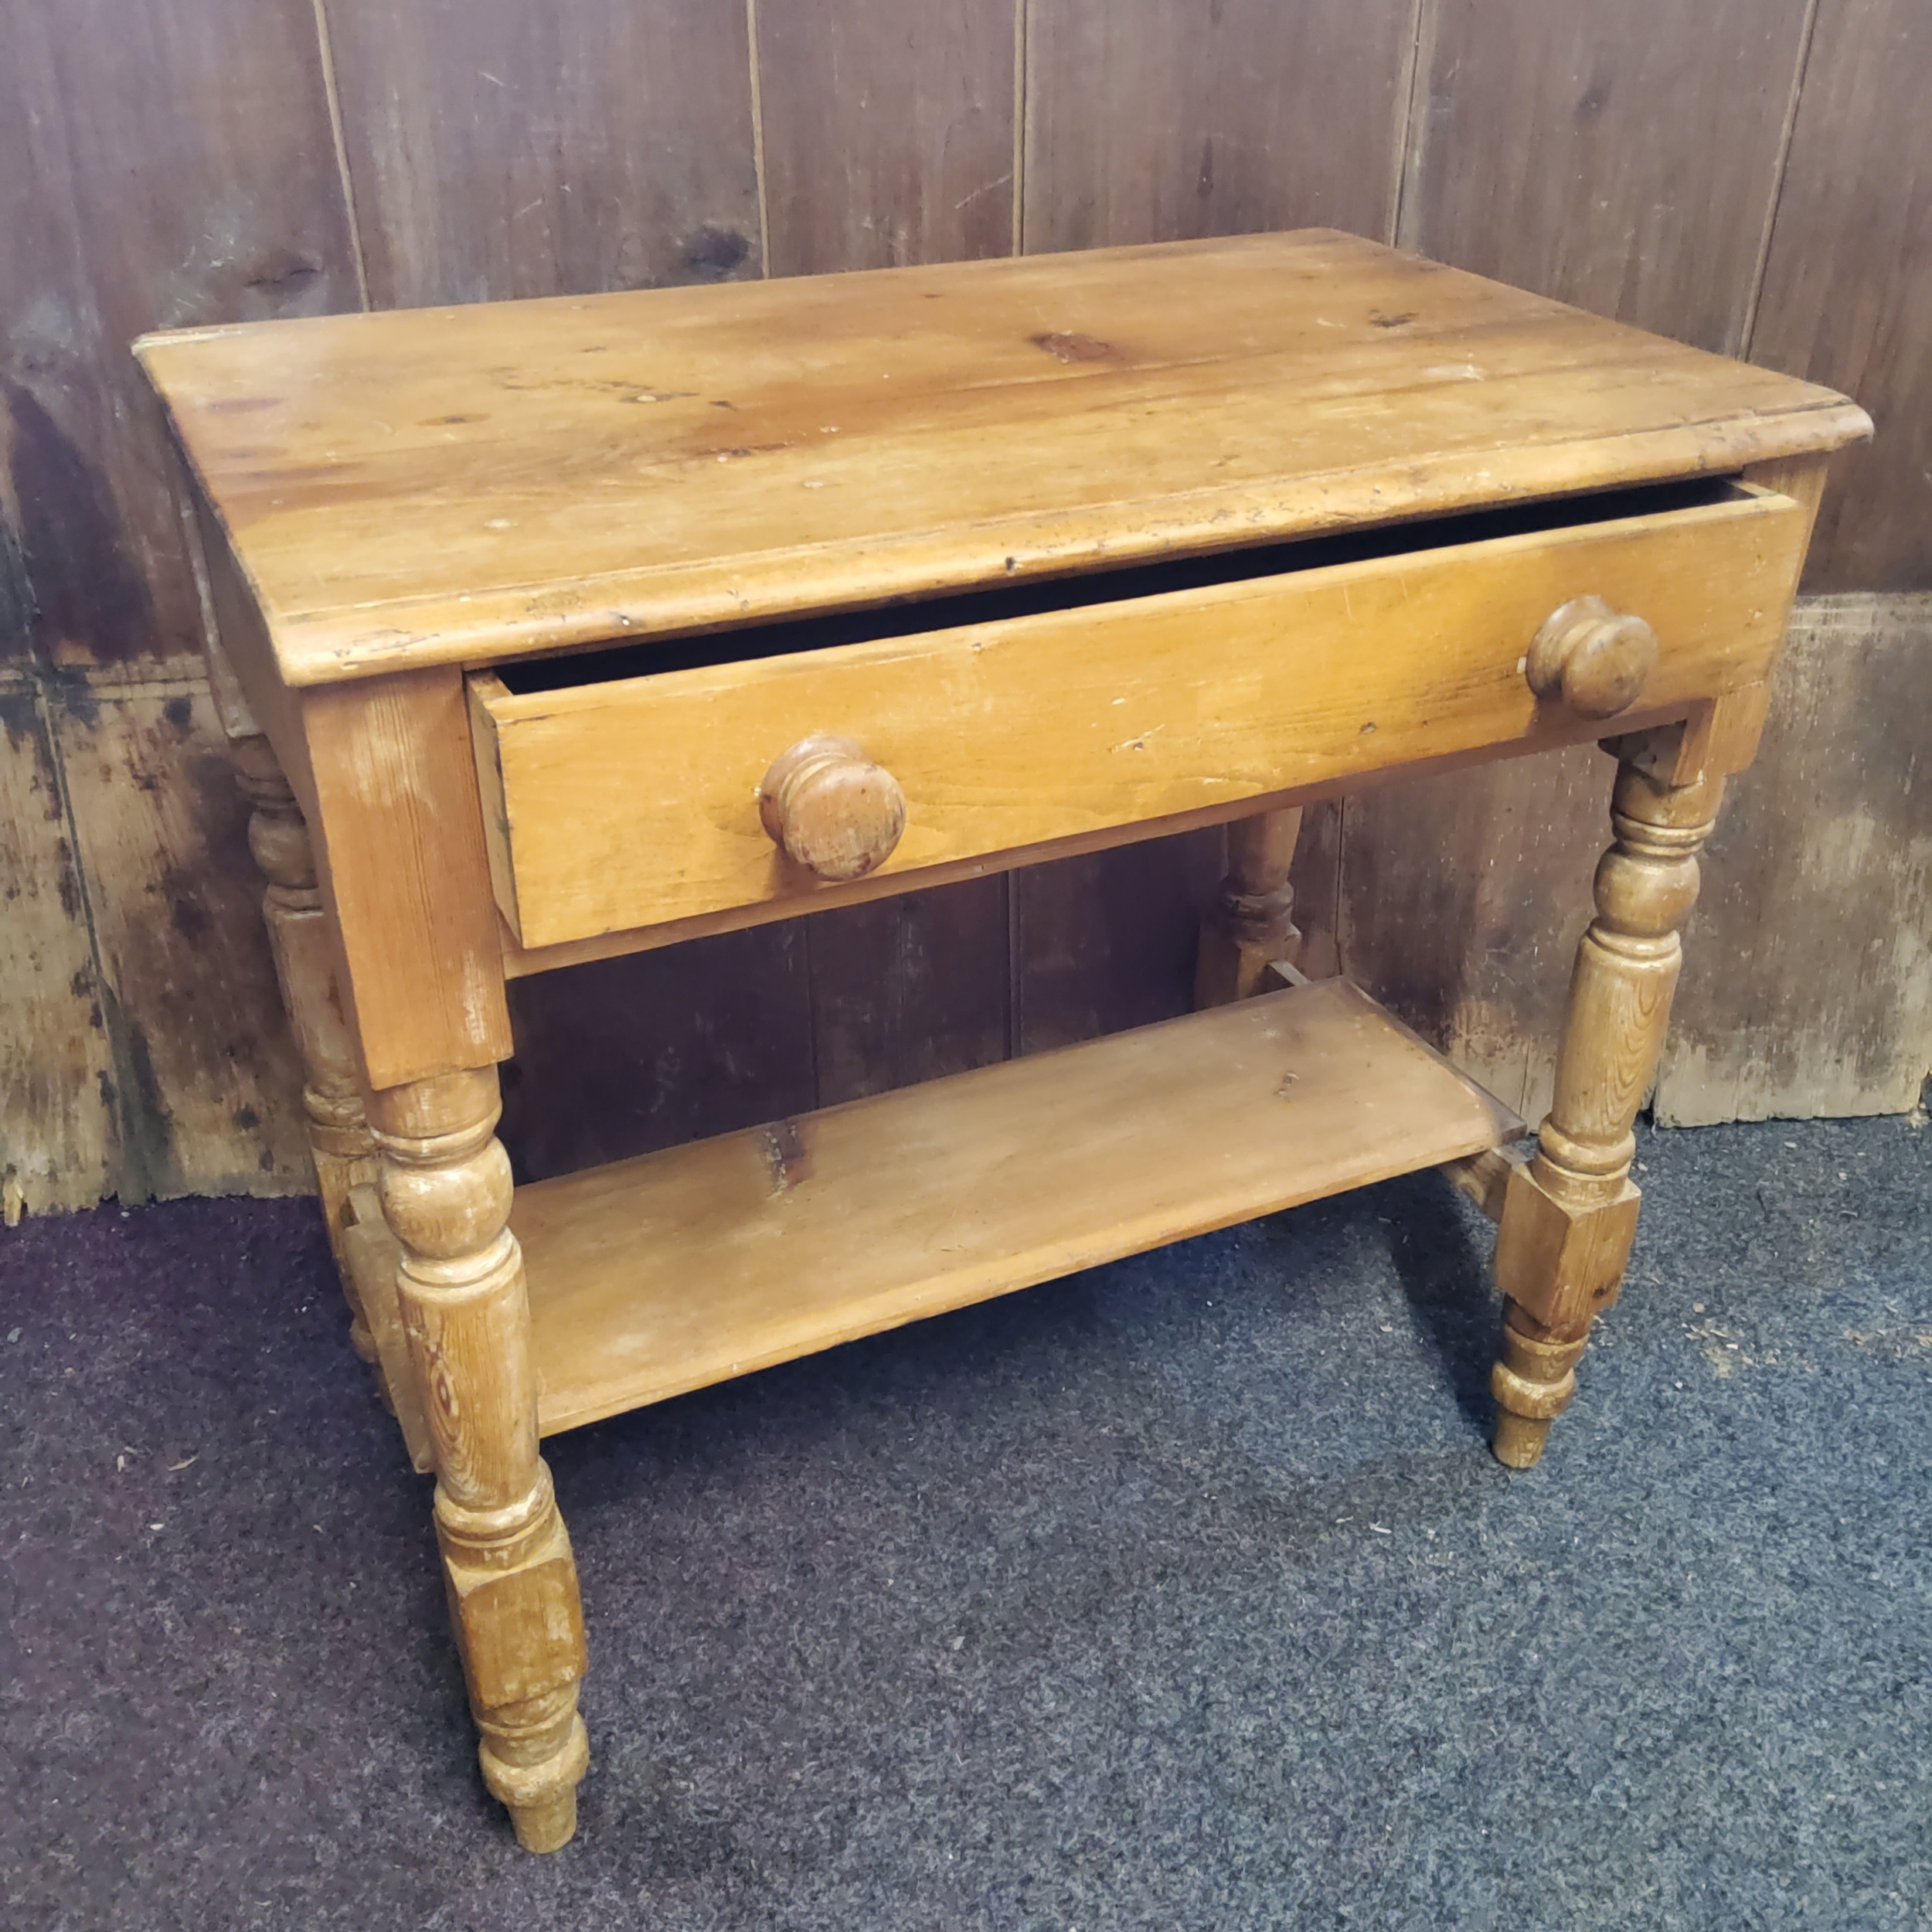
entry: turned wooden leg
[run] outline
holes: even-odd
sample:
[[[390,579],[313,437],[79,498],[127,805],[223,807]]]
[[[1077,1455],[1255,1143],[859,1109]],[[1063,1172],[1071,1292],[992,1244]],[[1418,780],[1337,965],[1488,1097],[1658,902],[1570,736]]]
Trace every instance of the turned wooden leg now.
[[[1723,782],[1718,776],[1675,785],[1628,761],[1620,764],[1611,805],[1614,840],[1595,874],[1596,915],[1581,941],[1571,980],[1552,1105],[1531,1161],[1509,1174],[1495,1253],[1495,1277],[1507,1299],[1502,1355],[1492,1378],[1499,1412],[1494,1452],[1505,1464],[1528,1468],[1540,1458],[1553,1418],[1567,1405],[1591,1324],[1619,1291],[1636,1225],[1640,1193],[1628,1177],[1634,1148],[1633,1122],[1655,1075],[1682,958],[1679,928],[1698,894],[1698,855],[1713,824]]]
[[[507,1225],[513,1187],[508,1158],[494,1131],[501,1108],[494,1067],[427,1078],[372,1094],[369,1114],[381,1155],[381,1206],[401,1250],[398,1284],[409,1347],[434,1441],[437,1482],[434,1512],[452,1614],[480,1739],[485,1783],[509,1808],[519,1842],[532,1852],[556,1849],[575,1832],[577,1787],[587,1767],[587,1742],[576,1699],[586,1658],[575,1565],[539,1445],[536,1388],[521,1251]]]
[[[1266,970],[1274,960],[1295,961],[1301,936],[1292,922],[1293,891],[1287,880],[1303,815],[1301,807],[1268,812],[1233,823],[1229,828],[1230,869],[1223,883],[1216,906],[1202,926],[1197,958],[1195,1002],[1197,1009],[1229,1003],[1267,989]]]
[[[266,738],[256,736],[235,742],[232,753],[251,812],[248,835],[251,853],[268,884],[263,906],[284,1005],[304,1065],[306,1124],[331,1246],[340,1267],[351,1188],[376,1176],[376,1147],[366,1122],[353,1051],[334,980],[330,942],[308,828]],[[359,1352],[373,1364],[377,1359],[369,1322],[355,1284],[345,1270],[344,1287],[352,1311],[352,1336]]]
[[[375,1206],[377,1148],[366,1121],[355,1057],[336,980],[335,953],[307,826],[266,738],[254,736],[233,742],[232,753],[252,811],[249,829],[250,850],[267,881],[264,913],[284,1004],[303,1064],[307,1130],[330,1244],[351,1311],[351,1343],[374,1370],[378,1393],[397,1419],[415,1466],[427,1471],[432,1448],[409,1362],[396,1291],[394,1246]]]

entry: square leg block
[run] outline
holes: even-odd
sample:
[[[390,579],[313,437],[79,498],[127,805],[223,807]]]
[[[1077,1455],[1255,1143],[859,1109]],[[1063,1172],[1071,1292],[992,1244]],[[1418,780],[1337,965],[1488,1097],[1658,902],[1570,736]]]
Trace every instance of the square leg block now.
[[[1626,1177],[1615,1197],[1585,1208],[1574,1208],[1553,1198],[1527,1165],[1513,1168],[1509,1177],[1495,1258],[1495,1278],[1505,1295],[1544,1325],[1564,1330],[1587,1321],[1614,1301],[1632,1247],[1641,1193]]]

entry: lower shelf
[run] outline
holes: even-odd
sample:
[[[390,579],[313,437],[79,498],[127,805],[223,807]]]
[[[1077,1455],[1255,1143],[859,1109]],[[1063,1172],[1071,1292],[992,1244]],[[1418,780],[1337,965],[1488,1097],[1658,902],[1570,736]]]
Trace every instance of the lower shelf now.
[[[526,1253],[543,1433],[552,1434],[863,1335],[1352,1187],[1473,1153],[1520,1135],[1523,1123],[1345,981],[1330,980],[519,1189],[512,1223]]]

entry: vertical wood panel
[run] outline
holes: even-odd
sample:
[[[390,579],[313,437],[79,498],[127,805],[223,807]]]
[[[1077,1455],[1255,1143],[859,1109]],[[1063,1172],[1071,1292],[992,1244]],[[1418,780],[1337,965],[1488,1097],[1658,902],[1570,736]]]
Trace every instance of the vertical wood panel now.
[[[1385,240],[1395,178],[1415,0],[1301,0],[1287,8],[1272,0],[1032,0],[1029,10],[1025,238],[1029,253],[1308,226],[1333,226]]]
[[[812,1020],[819,1104],[830,1104],[1000,1060],[1007,1056],[1010,1040],[1009,975],[1005,969],[1008,898],[1005,879],[995,874],[945,889],[923,891],[814,916],[802,924],[810,957]]]
[[[1801,49],[1806,0],[1430,0],[1400,240],[1420,253],[1715,350],[1737,352],[1750,306],[1757,262],[1773,203],[1783,134]]]
[[[787,275],[1005,254],[1012,247],[1014,0],[762,0],[757,9],[766,189],[773,274]]]
[[[1736,351],[1747,320],[1803,45],[1808,0],[1636,0],[1612,8],[1570,0],[1426,0],[1399,240],[1420,253],[1716,350]],[[1350,798],[1343,807],[1342,947],[1343,964],[1529,1119],[1546,1107],[1571,955],[1590,910],[1589,878],[1607,836],[1608,760],[1586,750],[1430,778]]]
[[[103,1090],[111,1078],[104,1014],[84,913],[81,882],[65,823],[56,759],[36,691],[24,682],[0,690],[0,1209],[8,1214],[92,1206],[111,1185],[110,1117]]]
[[[1015,1018],[1016,1049],[1028,1054],[1174,1016],[1191,1009],[1199,926],[1226,869],[1226,832],[1217,827],[1111,851],[1093,857],[1051,862],[1012,875],[1017,889],[1015,972],[1019,1008]]]
[[[748,56],[743,6],[705,0],[570,0],[569,4],[510,5],[471,0],[325,0],[342,125],[372,303],[378,306],[424,304],[654,286],[758,274],[760,267]]]
[[[1340,965],[1528,1120],[1539,1120],[1550,1096],[1556,1044],[1574,948],[1591,912],[1591,875],[1610,836],[1608,807],[1614,764],[1594,746],[1489,767],[1411,779],[1351,795],[1342,818]]]
[[[114,1188],[124,1200],[198,1193],[293,1192],[310,1185],[296,1052],[283,1019],[260,907],[261,886],[247,846],[247,811],[223,750],[226,741],[205,685],[107,693],[72,706],[56,721],[79,859],[86,876],[101,969],[118,1146]]]
[[[794,920],[513,981],[509,988],[517,1058],[505,1070],[502,1136],[519,1179],[542,1179],[811,1108],[815,1100],[804,922]]]
[[[12,592],[0,587],[0,611],[21,600],[19,576],[29,583],[43,650],[60,664],[179,659],[200,648],[201,617],[159,413],[127,350],[132,336],[148,328],[315,312],[355,304],[355,286],[309,0],[0,0],[0,413],[9,543],[22,560]]]
[[[1754,360],[1850,392],[1873,414],[1878,429],[1873,444],[1836,459],[1807,576],[1807,589],[1898,590],[1932,588],[1932,117],[1926,109],[1927,80],[1932,73],[1932,10],[1920,0],[1821,0],[1750,351]]]
[[[1733,781],[1704,864],[1704,889],[1685,934],[1686,964],[1657,1094],[1658,1117],[1672,1124],[1910,1111],[1932,1067],[1932,820],[1925,724],[1932,716],[1932,597],[1894,600],[1859,596],[1801,606],[1787,640],[1757,764]]]

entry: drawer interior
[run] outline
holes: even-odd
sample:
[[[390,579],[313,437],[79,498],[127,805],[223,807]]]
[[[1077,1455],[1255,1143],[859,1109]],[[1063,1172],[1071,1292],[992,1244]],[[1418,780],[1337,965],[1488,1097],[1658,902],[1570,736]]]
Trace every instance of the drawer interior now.
[[[896,638],[1198,589],[1492,540],[1711,507],[1749,494],[1735,478],[1716,477],[1624,488],[1270,544],[1200,553],[1155,563],[992,587],[886,606],[809,616],[721,631],[600,645],[492,667],[509,694],[520,696]]]

